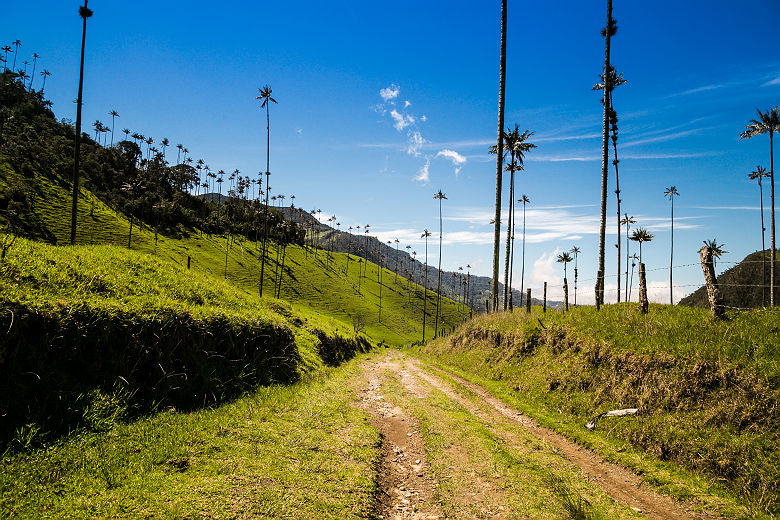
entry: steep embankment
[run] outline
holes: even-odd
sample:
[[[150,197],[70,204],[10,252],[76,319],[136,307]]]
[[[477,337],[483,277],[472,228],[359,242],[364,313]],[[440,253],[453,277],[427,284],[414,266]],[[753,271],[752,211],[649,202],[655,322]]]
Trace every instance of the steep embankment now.
[[[780,442],[780,349],[780,317],[775,313],[741,313],[724,322],[712,322],[703,309],[655,306],[643,317],[630,305],[610,306],[597,311],[579,307],[567,313],[517,313],[477,318],[458,329],[455,334],[418,349],[424,357],[460,369],[462,374],[480,378],[495,392],[544,424],[645,474],[645,480],[681,497],[702,492],[733,493],[754,512],[779,513],[780,495],[775,484],[780,478],[780,456],[775,448]],[[596,432],[586,431],[584,424],[604,411],[638,407],[638,416],[600,420]],[[687,470],[705,476],[681,477]],[[658,460],[674,464],[659,467]]]
[[[100,422],[111,420],[120,408],[132,414],[173,406],[186,409],[216,403],[262,384],[293,381],[325,364],[334,364],[370,347],[367,339],[335,320],[322,319],[310,312],[298,312],[285,302],[261,299],[238,291],[228,282],[180,266],[161,258],[110,246],[57,247],[20,239],[15,243],[0,266],[0,315],[3,331],[0,353],[0,408],[2,412],[0,440],[24,447],[40,436],[55,436],[77,427],[100,428]]]

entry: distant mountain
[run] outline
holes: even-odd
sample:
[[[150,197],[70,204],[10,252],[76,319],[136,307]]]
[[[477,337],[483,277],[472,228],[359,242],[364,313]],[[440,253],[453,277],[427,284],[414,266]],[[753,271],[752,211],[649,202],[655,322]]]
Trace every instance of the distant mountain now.
[[[744,308],[762,307],[762,285],[764,289],[765,305],[769,305],[770,257],[770,250],[755,252],[747,256],[743,261],[720,274],[717,279],[719,287],[724,299],[724,304],[729,307]],[[699,307],[709,307],[705,285],[698,289],[680,301],[680,305]],[[764,286],[762,270],[762,254],[766,255],[765,274],[766,281]],[[777,303],[780,291],[776,290],[775,297]],[[780,268],[780,261],[777,266]]]
[[[323,249],[352,254],[384,266],[399,275],[421,285],[424,283],[424,263],[419,260],[425,255],[418,252],[416,259],[404,248],[382,242],[375,237],[366,235],[363,231],[351,233],[337,230],[321,222],[308,212],[298,208],[276,207],[286,218],[302,225],[307,232],[307,244],[316,243]],[[491,277],[471,275],[469,279],[469,294],[466,302],[474,311],[484,311],[486,302],[490,300],[491,284]],[[442,294],[458,301],[463,301],[463,290],[462,281],[466,279],[467,271],[464,265],[464,270],[456,272],[442,271]],[[428,265],[428,289],[436,290],[438,271],[435,266]],[[513,301],[515,307],[520,307],[521,295],[519,290],[513,289]],[[551,308],[560,308],[563,302],[548,300],[547,305]],[[532,296],[532,305],[542,305],[542,300]],[[503,295],[503,284],[499,284],[499,292]]]

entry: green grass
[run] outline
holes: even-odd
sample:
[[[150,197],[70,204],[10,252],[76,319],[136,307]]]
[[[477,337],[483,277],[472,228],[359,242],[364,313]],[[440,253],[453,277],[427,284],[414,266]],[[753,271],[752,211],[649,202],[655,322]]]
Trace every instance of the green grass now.
[[[317,377],[297,384],[264,387],[232,403],[191,413],[167,412],[127,424],[117,423],[108,432],[73,437],[45,449],[3,457],[0,475],[0,516],[7,518],[83,518],[87,517],[158,518],[234,518],[238,517],[364,519],[373,507],[376,490],[374,467],[377,461],[379,436],[364,414],[349,404],[355,397],[351,389],[357,370],[355,362],[336,369],[318,372]]]
[[[455,334],[416,350],[426,360],[446,366],[488,387],[492,392],[546,425],[642,473],[646,481],[682,499],[691,498],[736,517],[779,513],[780,499],[775,483],[780,479],[780,417],[778,413],[778,352],[780,324],[777,313],[750,312],[730,315],[729,322],[713,322],[705,310],[651,305],[650,314],[642,317],[633,305],[611,305],[598,312],[591,308],[577,308],[569,312],[519,312],[482,316],[460,327]],[[584,429],[584,423],[603,411],[630,407],[640,407],[639,416],[602,420],[594,433]]]
[[[297,310],[325,321],[334,322],[334,326],[352,328],[356,319],[364,324],[364,332],[375,343],[382,341],[395,346],[422,340],[423,289],[384,268],[382,275],[382,316],[379,320],[379,284],[377,280],[378,265],[369,262],[365,277],[358,280],[356,256],[352,256],[346,273],[347,254],[317,251],[299,246],[289,246],[287,251],[280,298],[289,302]],[[144,252],[186,267],[189,257],[190,271],[208,274],[215,278],[226,279],[247,298],[258,293],[261,247],[249,240],[234,241],[222,236],[211,236],[195,230],[180,229],[176,236],[162,236],[145,225],[140,229],[134,221],[130,248],[135,251]],[[70,234],[70,199],[68,184],[38,173],[28,179],[14,172],[7,163],[0,162],[0,190],[6,190],[10,186],[19,186],[26,193],[32,212],[26,216],[29,234],[56,244],[68,244]],[[95,197],[87,189],[82,189],[78,209],[77,244],[127,246],[130,227],[129,221]],[[278,245],[271,243],[267,256],[264,281],[264,298],[273,299],[279,267],[276,262]],[[443,297],[439,327],[449,330],[464,317],[467,309]],[[434,337],[435,293],[428,291],[426,338]]]

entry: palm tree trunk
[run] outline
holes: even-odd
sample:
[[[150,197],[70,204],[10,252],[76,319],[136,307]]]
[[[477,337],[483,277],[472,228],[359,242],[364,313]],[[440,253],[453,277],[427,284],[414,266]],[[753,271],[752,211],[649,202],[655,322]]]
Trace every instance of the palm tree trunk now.
[[[613,162],[615,169],[616,190],[617,220],[617,303],[620,303],[621,299],[621,279],[620,266],[622,257],[621,256],[621,221],[620,217],[621,211],[621,203],[619,181],[619,162],[617,154],[617,136],[616,131],[613,127],[613,134],[612,138],[613,148],[613,153],[614,157]],[[612,105],[612,98],[610,93],[610,112],[614,113],[614,108]],[[575,296],[576,294],[576,275],[575,277]]]
[[[773,132],[771,129],[769,133],[770,137],[770,187],[771,209],[771,253],[770,276],[770,306],[774,307],[776,262],[775,221],[774,174],[773,163]]]
[[[422,341],[424,344],[425,340],[426,323],[427,307],[427,295],[428,273],[427,263],[428,257],[428,242],[426,236],[425,243],[425,257],[424,274],[423,297],[424,302],[423,315],[423,320]]]
[[[436,317],[435,321],[436,327],[434,333],[434,339],[438,337],[438,326],[440,306],[441,296],[441,271],[442,249],[443,232],[442,209],[442,198],[439,199],[440,205],[440,245],[439,249],[438,270],[437,298],[436,313]]]
[[[522,298],[525,296],[524,285],[525,246],[526,240],[526,201],[523,204],[523,230],[522,253],[521,281],[521,291],[520,289],[521,297],[521,303],[520,301],[521,308],[523,303]]]
[[[85,49],[86,29],[88,14],[87,4],[88,0],[85,0],[83,15],[83,26],[80,65],[79,86],[77,100],[77,114],[75,140],[74,161],[74,166],[72,184],[71,231],[70,232],[70,243],[74,246],[76,239],[77,211],[79,188],[79,173],[81,126],[83,80]]]
[[[597,281],[595,290],[596,294],[596,309],[600,308],[604,301],[605,245],[608,166],[609,113],[610,67],[610,44],[612,21],[612,0],[607,0],[607,23],[605,33],[604,91],[603,104],[604,111],[603,122],[602,165],[601,196],[601,216],[599,234],[599,251]]]
[[[670,305],[674,305],[673,294],[673,257],[674,235],[674,230],[673,226],[674,220],[674,212],[673,208],[674,194],[670,195],[671,203],[671,235],[670,258]]]
[[[510,198],[511,202],[510,207],[511,208],[512,226],[511,249],[510,253],[509,282],[509,305],[510,313],[513,309],[513,297],[512,284],[513,274],[514,252],[515,230],[515,205],[514,196]],[[513,180],[512,182],[512,193],[513,191]]]
[[[505,89],[506,62],[507,0],[502,0],[501,17],[500,67],[498,114],[498,124],[496,177],[495,214],[492,289],[491,287],[494,313],[498,308],[498,302],[499,298],[498,289],[499,265],[501,203],[502,187],[503,152],[503,140]]]
[[[699,251],[701,263],[707,289],[708,297],[713,317],[721,319],[725,317],[725,311],[721,294],[719,290],[715,273],[713,250],[705,245]]]
[[[568,282],[566,277],[564,277],[563,292],[564,290],[564,311],[568,311],[569,307],[568,298]]]
[[[640,311],[644,314],[648,313],[649,303],[647,294],[646,275],[646,271],[645,266],[640,259],[639,270],[639,285],[640,283],[639,291]]]
[[[761,220],[762,238],[762,277],[762,307],[766,305],[765,291],[766,287],[766,268],[765,225],[764,220],[763,197],[762,177],[759,175],[760,201]]]
[[[264,209],[264,221],[263,242],[263,246],[261,264],[261,269],[259,285],[259,296],[262,297],[263,293],[264,272],[264,268],[267,250],[268,219],[268,209],[269,195],[268,182],[270,173],[268,169],[268,157],[267,159],[266,182],[266,197]]]
[[[514,195],[513,191],[514,183],[514,169],[510,173],[510,187],[509,206],[507,226],[507,232],[505,258],[504,294],[504,310],[507,311],[509,304],[509,269],[511,248],[512,214],[513,199]],[[514,163],[513,156],[511,165]]]

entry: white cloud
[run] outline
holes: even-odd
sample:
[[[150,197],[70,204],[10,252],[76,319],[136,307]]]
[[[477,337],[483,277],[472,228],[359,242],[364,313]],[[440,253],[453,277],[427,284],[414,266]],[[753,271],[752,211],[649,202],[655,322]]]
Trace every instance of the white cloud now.
[[[422,115],[420,118],[420,121],[425,122],[427,121],[427,117],[426,115]]]
[[[393,109],[390,114],[394,121],[393,125],[396,129],[396,130],[400,131],[407,127],[411,125],[415,122],[415,118],[407,114],[400,114],[397,110]]]
[[[380,95],[385,102],[387,102],[397,98],[400,92],[400,86],[392,84],[388,87],[380,90]]]
[[[453,150],[445,149],[438,152],[434,157],[443,157],[451,161],[455,169],[455,174],[457,178],[462,166],[468,160],[464,156]]]
[[[427,183],[430,181],[429,172],[430,163],[430,159],[426,159],[426,163],[421,167],[414,179],[415,180],[423,183]]]
[[[776,85],[780,85],[780,76],[760,85],[763,87]]]
[[[421,133],[418,130],[408,131],[408,142],[407,153],[416,157],[420,155],[420,150],[427,141],[422,137]],[[426,174],[427,172],[427,168],[430,162],[428,158],[426,166]]]
[[[563,251],[557,247],[555,250],[549,253],[544,253],[534,261],[528,277],[528,286],[543,288],[544,281],[550,283],[560,278],[555,265],[555,257]],[[540,297],[532,294],[532,297]]]
[[[405,100],[404,103],[404,108],[408,108],[411,104],[411,102],[407,100]]]

